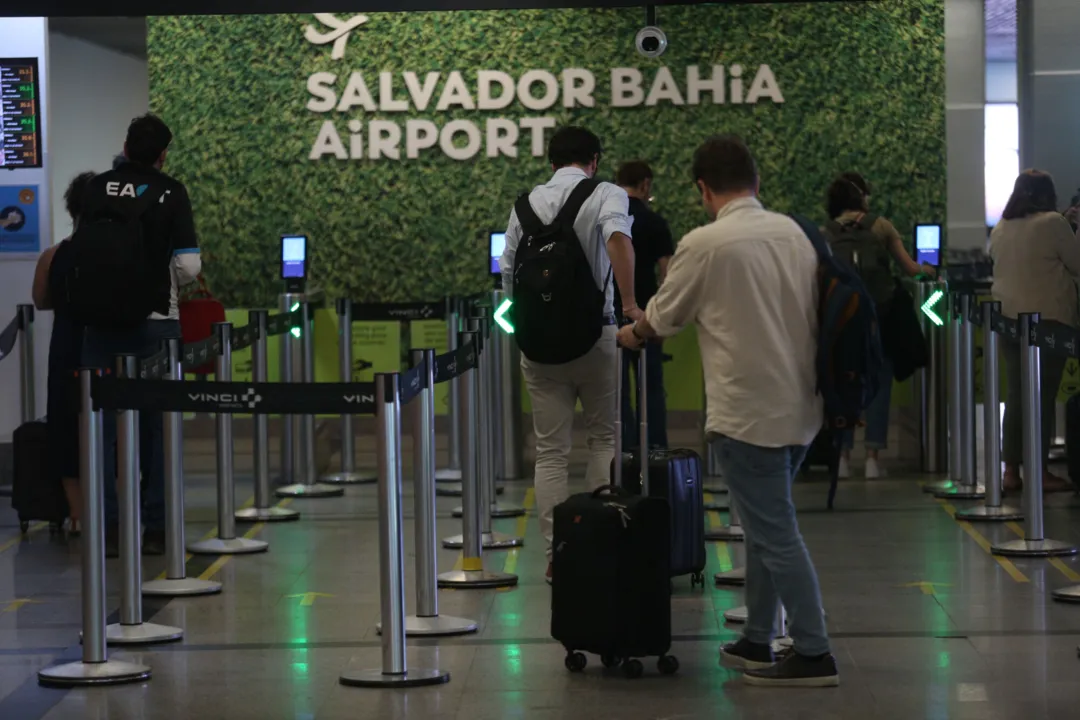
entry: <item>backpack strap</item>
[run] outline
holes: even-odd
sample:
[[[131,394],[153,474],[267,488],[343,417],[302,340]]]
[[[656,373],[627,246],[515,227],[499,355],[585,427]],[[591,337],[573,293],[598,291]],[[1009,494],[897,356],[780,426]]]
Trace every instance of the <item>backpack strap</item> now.
[[[810,241],[818,255],[819,261],[823,262],[832,257],[832,250],[818,226],[803,216],[793,214],[788,216],[799,225],[803,232]],[[830,220],[830,225],[835,223]]]
[[[869,213],[865,213],[858,223],[858,227],[864,230],[871,231],[878,218],[877,216]]]
[[[530,193],[524,193],[518,199],[515,204],[515,213],[526,235],[536,235],[543,231],[544,225],[535,212],[531,204],[529,197]]]
[[[584,204],[596,190],[600,182],[592,178],[587,178],[578,183],[573,190],[556,217],[554,224],[562,224],[573,225]]]
[[[825,231],[835,239],[839,239],[844,230],[844,226],[835,220],[829,220],[824,227]]]

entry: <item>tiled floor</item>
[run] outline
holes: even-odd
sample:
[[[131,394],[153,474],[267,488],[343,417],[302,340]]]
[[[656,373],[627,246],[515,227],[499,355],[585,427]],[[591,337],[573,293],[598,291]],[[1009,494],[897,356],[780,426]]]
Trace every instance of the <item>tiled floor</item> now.
[[[713,588],[691,591],[686,580],[677,580],[673,619],[681,671],[664,678],[651,669],[637,682],[602,670],[594,657],[584,675],[570,675],[563,667],[564,650],[549,638],[549,590],[543,581],[544,562],[535,518],[495,521],[507,533],[523,527],[528,543],[518,554],[492,553],[486,557],[490,568],[516,567],[522,584],[509,591],[442,591],[442,612],[476,619],[481,631],[474,636],[410,642],[408,656],[414,666],[449,669],[452,681],[443,686],[405,691],[357,689],[338,684],[342,670],[380,665],[375,489],[350,487],[344,499],[293,501],[304,514],[300,522],[266,526],[256,532],[271,544],[268,554],[232,557],[213,573],[225,586],[220,596],[146,602],[147,619],[186,628],[182,643],[113,654],[151,664],[154,678],[140,685],[65,691],[38,687],[36,670],[79,653],[79,542],[51,538],[41,529],[20,544],[12,512],[0,510],[0,719],[10,720],[226,719],[230,720],[420,718],[424,720],[738,718],[1013,720],[1080,717],[1080,607],[1052,603],[1047,591],[1080,580],[1080,562],[1017,561],[1011,575],[949,516],[950,507],[920,492],[915,478],[843,484],[835,513],[824,512],[824,485],[810,482],[797,487],[803,529],[818,567],[843,684],[838,690],[753,690],[716,665],[717,644],[739,632],[723,623],[721,611],[742,604],[741,591]],[[1047,530],[1050,537],[1080,542],[1080,503],[1069,494],[1048,498]],[[199,537],[213,526],[213,482],[204,476],[190,480],[188,536]],[[740,544],[716,544],[709,547],[709,574],[741,562]],[[458,533],[459,523],[449,517],[454,499],[439,498],[439,535]],[[413,590],[412,522],[405,522],[409,606]],[[990,542],[1014,535],[1010,526],[992,525],[973,529]],[[116,609],[116,562],[109,561],[110,609]],[[505,498],[523,501],[527,485],[510,484]],[[440,568],[453,567],[457,553],[439,550]],[[146,560],[146,578],[161,572],[161,559]],[[214,558],[192,559],[193,573],[206,571]],[[306,606],[298,594],[324,593]],[[242,482],[238,500],[246,499],[248,482]],[[406,516],[413,507],[406,488]]]

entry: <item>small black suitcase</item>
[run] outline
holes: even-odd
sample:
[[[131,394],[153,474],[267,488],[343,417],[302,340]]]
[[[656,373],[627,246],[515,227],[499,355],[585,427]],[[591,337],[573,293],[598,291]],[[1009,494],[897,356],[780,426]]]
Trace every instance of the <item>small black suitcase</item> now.
[[[12,495],[12,506],[18,514],[21,530],[25,535],[31,521],[45,521],[50,523],[50,532],[59,532],[69,514],[68,506],[60,477],[55,477],[49,460],[47,424],[43,421],[26,422],[14,431],[13,438],[14,472]]]
[[[599,655],[605,667],[621,666],[627,677],[637,678],[645,669],[639,657],[658,657],[658,668],[663,675],[677,672],[678,660],[667,654],[671,647],[670,534],[670,511],[663,500],[629,495],[615,486],[605,486],[591,493],[575,494],[554,509],[554,537],[551,634],[567,649],[566,666],[572,672],[581,672],[588,663],[583,651]]]

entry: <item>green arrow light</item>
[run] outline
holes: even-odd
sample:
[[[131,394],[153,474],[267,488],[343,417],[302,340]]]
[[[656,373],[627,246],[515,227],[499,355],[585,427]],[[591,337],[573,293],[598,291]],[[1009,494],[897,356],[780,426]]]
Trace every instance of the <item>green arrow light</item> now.
[[[298,325],[298,327],[293,327],[291,330],[292,335],[297,338],[301,337],[301,329]],[[296,303],[290,308],[290,312],[296,312],[300,307],[300,303]]]
[[[932,294],[921,307],[921,311],[937,326],[943,326],[943,319],[935,312],[933,308],[941,299],[944,295],[944,292],[940,290],[935,290]]]
[[[494,317],[495,322],[508,334],[514,334],[514,328],[506,316],[513,302],[509,299],[506,299],[495,312]]]

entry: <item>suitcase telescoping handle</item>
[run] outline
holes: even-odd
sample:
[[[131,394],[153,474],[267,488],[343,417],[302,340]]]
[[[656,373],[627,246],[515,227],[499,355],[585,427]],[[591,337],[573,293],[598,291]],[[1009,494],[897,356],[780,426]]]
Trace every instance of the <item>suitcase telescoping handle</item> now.
[[[605,485],[600,487],[593,491],[592,497],[597,498],[603,495],[622,496],[626,495],[625,491],[621,486],[612,484],[613,485]]]
[[[645,349],[643,347],[638,353],[637,381],[639,394],[638,403],[640,417],[639,436],[639,464],[642,495],[649,496],[648,460],[647,390]],[[622,437],[622,400],[623,378],[623,348],[617,344],[615,357],[616,361],[615,425],[615,446],[613,483],[622,487],[622,460],[623,456]]]
[[[623,347],[616,342],[615,365],[616,388],[615,395],[614,449],[612,481],[615,486],[622,486],[622,468],[623,458],[622,435],[622,400],[623,378]]]

